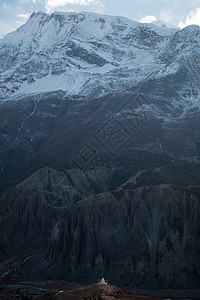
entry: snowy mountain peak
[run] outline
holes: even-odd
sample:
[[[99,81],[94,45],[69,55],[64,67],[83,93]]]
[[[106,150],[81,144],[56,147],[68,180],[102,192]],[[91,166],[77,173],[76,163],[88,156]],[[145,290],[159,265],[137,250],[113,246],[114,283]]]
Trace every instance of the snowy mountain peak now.
[[[178,29],[174,28],[160,27],[154,24],[144,24],[127,19],[123,17],[118,17],[85,12],[78,13],[72,12],[55,12],[50,15],[43,12],[34,12],[26,23],[15,31],[8,34],[0,41],[0,53],[1,57],[0,62],[0,97],[3,98],[9,96],[18,94],[44,92],[52,90],[63,90],[72,95],[77,94],[86,95],[92,92],[99,95],[109,92],[114,92],[128,88],[154,73],[157,72],[164,67],[159,58],[160,49],[164,49]]]
[[[30,43],[34,38],[40,38],[42,35],[43,46],[47,46],[48,44],[53,42],[58,39],[64,34],[66,38],[72,36],[79,35],[89,38],[87,37],[101,38],[107,34],[124,35],[134,28],[140,26],[140,27],[149,28],[165,35],[170,35],[168,34],[172,32],[166,26],[161,32],[159,28],[154,26],[154,24],[144,24],[130,20],[126,18],[122,17],[115,17],[106,15],[102,15],[94,13],[82,12],[81,13],[69,12],[64,13],[62,12],[55,12],[50,15],[43,12],[34,12],[30,17],[26,24],[23,25],[15,31],[8,34],[2,39],[1,44],[18,44],[18,45]]]

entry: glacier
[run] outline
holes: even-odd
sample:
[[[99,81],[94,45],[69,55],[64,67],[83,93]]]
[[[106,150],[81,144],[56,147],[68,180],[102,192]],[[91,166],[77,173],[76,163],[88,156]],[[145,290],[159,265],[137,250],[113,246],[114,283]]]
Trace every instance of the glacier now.
[[[158,72],[165,69],[165,64],[159,58],[160,49],[166,48],[171,36],[180,29],[164,27],[160,24],[145,24],[133,21],[123,17],[115,17],[84,12],[80,13],[71,12],[67,13],[55,12],[51,15],[41,12],[34,12],[26,23],[15,31],[8,34],[0,41],[0,97],[4,99],[9,97],[23,94],[36,93],[58,90],[64,90],[67,95],[83,95],[87,96],[94,91],[96,96],[101,96],[107,93],[124,90]]]

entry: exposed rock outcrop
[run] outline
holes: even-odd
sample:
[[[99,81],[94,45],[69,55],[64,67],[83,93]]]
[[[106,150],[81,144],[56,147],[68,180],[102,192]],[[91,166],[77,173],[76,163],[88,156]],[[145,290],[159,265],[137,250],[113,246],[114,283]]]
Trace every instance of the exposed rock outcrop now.
[[[185,188],[177,188],[170,185],[163,184],[156,186],[136,187],[134,178],[115,191],[109,191],[88,197],[78,194],[74,194],[84,198],[70,202],[66,198],[67,189],[65,185],[61,186],[58,193],[58,185],[50,184],[48,179],[45,191],[42,196],[39,187],[44,186],[43,170],[15,188],[1,194],[1,234],[1,239],[7,251],[15,251],[22,247],[31,248],[40,246],[35,258],[39,263],[35,268],[52,278],[70,278],[74,280],[83,280],[89,278],[95,278],[105,273],[107,278],[113,280],[119,284],[138,287],[177,288],[185,287],[196,288],[199,284],[200,251],[199,247],[200,231],[200,188],[195,186]],[[45,175],[50,172],[52,181],[55,171],[46,170]],[[45,200],[45,193],[51,194],[50,200]],[[59,197],[60,202],[54,201]],[[34,188],[30,187],[34,182]],[[61,194],[61,190],[66,192]]]

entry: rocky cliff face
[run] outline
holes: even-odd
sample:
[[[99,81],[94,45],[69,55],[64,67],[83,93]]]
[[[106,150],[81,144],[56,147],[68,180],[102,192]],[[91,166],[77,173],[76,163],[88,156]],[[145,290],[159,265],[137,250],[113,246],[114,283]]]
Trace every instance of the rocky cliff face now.
[[[15,188],[1,194],[1,239],[3,246],[8,252],[19,249],[23,246],[30,250],[37,249],[37,254],[31,258],[33,265],[36,260],[40,263],[35,266],[36,272],[41,272],[50,278],[63,278],[77,280],[87,280],[87,278],[97,278],[104,273],[108,279],[122,285],[129,285],[133,287],[158,288],[176,288],[187,287],[194,288],[199,286],[199,271],[200,207],[199,203],[200,189],[196,186],[191,186],[185,189],[177,188],[172,185],[161,184],[156,186],[149,186],[137,187],[138,177],[131,179],[115,191],[110,191],[87,197],[82,194],[71,192],[71,188],[67,178],[50,169],[46,169],[39,172]],[[55,184],[60,177],[59,186]],[[80,183],[84,185],[84,180]]]
[[[196,129],[199,125],[199,112],[197,108],[190,109],[185,115],[180,107],[176,111],[169,108],[168,101],[157,101],[145,93],[138,96],[135,92],[130,90],[125,93],[103,97],[98,99],[91,97],[90,101],[84,98],[80,101],[66,97],[63,91],[20,98],[16,100],[2,102],[0,106],[0,149],[1,153],[0,160],[0,191],[19,183],[42,167],[50,167],[62,171],[78,168],[85,170],[95,170],[102,167],[112,170],[114,176],[112,182],[117,181],[115,185],[111,184],[111,188],[115,188],[132,176],[140,170],[176,163],[177,159],[187,158],[195,160],[199,157],[199,149],[200,133]]]

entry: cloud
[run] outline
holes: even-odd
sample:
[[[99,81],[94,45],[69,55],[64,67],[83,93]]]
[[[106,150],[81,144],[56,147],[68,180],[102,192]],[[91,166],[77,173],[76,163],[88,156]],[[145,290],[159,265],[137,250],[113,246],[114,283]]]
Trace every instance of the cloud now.
[[[101,0],[43,0],[44,2],[45,8],[48,13],[52,12],[54,9],[64,7],[62,8],[68,9],[66,8],[73,5],[86,6],[93,5],[101,7],[103,6],[101,2]],[[36,0],[38,1],[40,0]],[[71,6],[70,8],[72,8]]]
[[[36,4],[37,2],[41,2],[41,0],[18,0],[18,2],[22,4],[31,3]]]
[[[194,11],[191,10],[187,16],[185,21],[180,21],[178,25],[181,28],[183,28],[190,25],[199,25],[200,27],[200,7],[199,7]]]
[[[86,6],[92,3],[93,2],[95,2],[95,0],[46,0],[45,2],[47,6],[52,7],[59,7],[64,6],[68,4],[75,4],[82,5]]]
[[[30,17],[30,14],[18,14],[17,16],[18,18],[27,19]]]
[[[150,23],[157,20],[157,18],[155,16],[151,15],[145,15],[147,16],[142,16],[140,20],[139,21],[139,22],[144,23]]]
[[[17,20],[14,22],[18,25],[16,26],[20,26],[24,24],[30,16],[30,14],[18,14],[17,17],[21,20]]]

